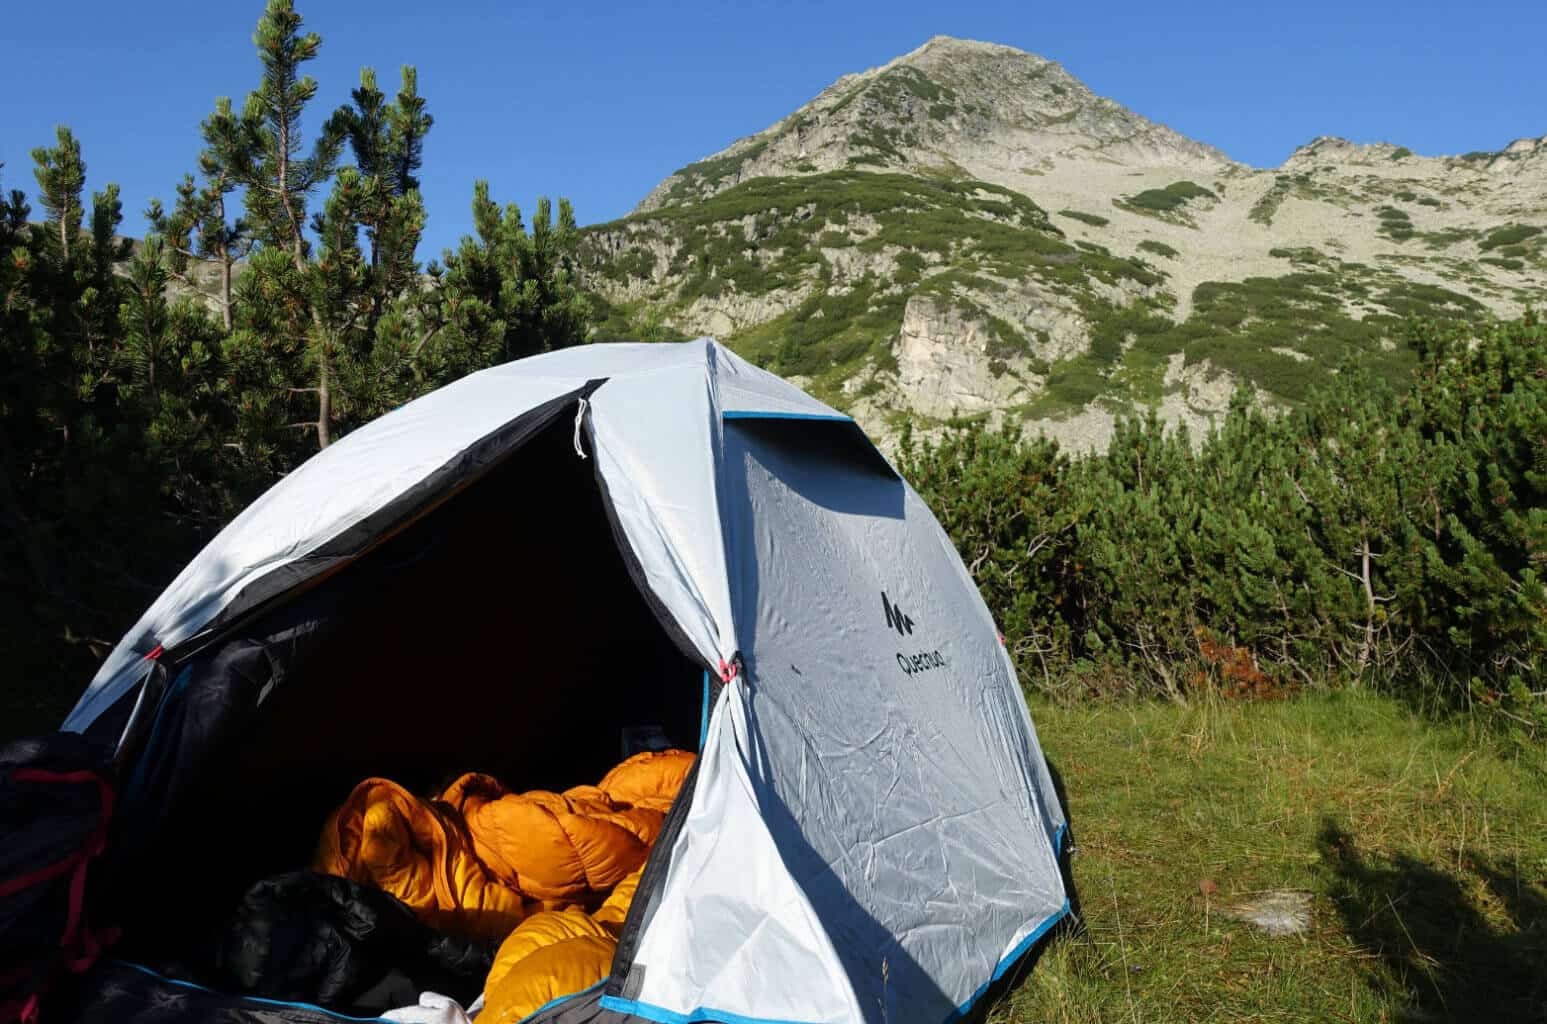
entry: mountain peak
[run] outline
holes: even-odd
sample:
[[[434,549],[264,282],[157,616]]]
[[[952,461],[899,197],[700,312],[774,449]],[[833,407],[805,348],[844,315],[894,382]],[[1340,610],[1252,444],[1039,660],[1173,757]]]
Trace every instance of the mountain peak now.
[[[1057,162],[1084,161],[1139,168],[1163,165],[1213,171],[1232,165],[1223,153],[1144,118],[1113,101],[1098,96],[1056,62],[1009,46],[937,35],[914,50],[879,67],[841,77],[789,117],[671,175],[639,205],[642,211],[713,195],[752,177],[801,175],[851,168],[978,177],[987,180],[1041,173]]]
[[[1036,55],[1008,45],[985,41],[966,39],[942,34],[933,36],[916,49],[896,59],[896,61],[904,62],[928,52],[961,54],[966,53],[983,53],[1035,58],[1042,59]]]

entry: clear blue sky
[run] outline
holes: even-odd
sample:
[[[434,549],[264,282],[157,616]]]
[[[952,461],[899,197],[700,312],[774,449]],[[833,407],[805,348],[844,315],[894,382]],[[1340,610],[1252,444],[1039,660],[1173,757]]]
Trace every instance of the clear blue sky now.
[[[648,3],[575,0],[409,3],[402,0],[299,0],[308,27],[323,35],[322,55],[311,67],[321,86],[312,125],[346,97],[366,63],[394,86],[399,64],[414,63],[436,124],[427,144],[423,181],[430,220],[423,254],[427,259],[471,227],[468,205],[474,178],[489,178],[495,198],[529,207],[538,194],[569,196],[583,224],[621,216],[666,174],[786,115],[842,74],[876,66],[940,33],[1005,43],[1057,60],[1097,92],[1256,166],[1271,166],[1318,133],[1397,143],[1427,155],[1497,148],[1519,136],[1547,134],[1547,4],[1544,0],[1231,2],[910,0]],[[149,197],[168,199],[200,148],[196,126],[220,94],[243,98],[257,78],[250,37],[262,0],[55,0],[6,5],[0,65],[0,157],[4,187],[33,190],[30,148],[51,142],[55,123],[68,123],[83,141],[91,188],[116,180],[123,188],[129,231],[138,233]]]

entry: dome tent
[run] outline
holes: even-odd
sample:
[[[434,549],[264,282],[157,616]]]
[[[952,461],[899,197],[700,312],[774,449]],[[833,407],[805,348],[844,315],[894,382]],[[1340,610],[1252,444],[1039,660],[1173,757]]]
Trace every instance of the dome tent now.
[[[187,931],[205,904],[305,850],[322,812],[366,774],[427,781],[469,767],[536,783],[572,781],[618,758],[620,736],[646,724],[701,752],[647,864],[608,980],[540,1011],[535,1020],[940,1023],[965,1012],[1070,909],[1058,860],[1065,819],[1010,660],[966,569],[931,512],[849,419],[707,339],[672,345],[594,345],[556,352],[480,371],[364,426],[307,461],[238,516],[168,587],[106,661],[64,726],[116,744],[123,781],[115,907],[128,932]]]

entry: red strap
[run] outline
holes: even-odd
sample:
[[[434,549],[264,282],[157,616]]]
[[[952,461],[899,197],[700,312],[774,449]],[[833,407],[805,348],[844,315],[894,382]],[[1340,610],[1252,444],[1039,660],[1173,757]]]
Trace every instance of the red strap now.
[[[21,769],[11,774],[13,779],[26,782],[59,783],[97,783],[99,790],[101,816],[96,828],[79,849],[61,861],[23,876],[0,883],[0,897],[74,870],[70,881],[67,917],[58,947],[65,953],[64,966],[73,973],[80,973],[95,961],[104,941],[113,941],[117,931],[95,933],[89,926],[84,927],[84,900],[88,869],[91,860],[101,854],[106,846],[107,824],[113,809],[115,792],[102,776],[89,770],[62,773],[41,769]],[[20,1020],[25,1024],[36,1024],[39,1007],[39,993],[34,992],[20,1007]],[[79,952],[75,953],[78,940]]]
[[[17,781],[28,782],[39,782],[47,784],[101,782],[101,776],[93,770],[85,769],[68,772],[59,772],[38,768],[20,768],[11,773],[11,778]]]
[[[111,815],[114,802],[114,791],[98,773],[88,770],[61,773],[42,769],[17,769],[11,776],[13,780],[25,782],[58,783],[94,783],[98,785],[101,804],[101,819],[97,828],[81,848],[60,861],[27,874],[0,882],[0,897],[8,896],[34,885],[62,875],[78,865],[83,868],[85,861],[100,854],[105,846],[107,820]]]
[[[9,896],[39,883],[64,874],[70,870],[81,858],[80,852],[75,852],[61,861],[25,875],[0,882],[0,897]]]

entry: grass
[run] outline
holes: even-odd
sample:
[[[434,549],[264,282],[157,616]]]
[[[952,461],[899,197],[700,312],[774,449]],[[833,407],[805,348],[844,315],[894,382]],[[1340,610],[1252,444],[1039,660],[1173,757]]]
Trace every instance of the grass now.
[[[1443,249],[1477,237],[1477,232],[1471,229],[1454,228],[1437,231],[1427,232],[1420,235],[1429,249]]]
[[[1057,939],[1027,977],[989,1015],[994,1024],[1040,1021],[1542,1021],[1547,1015],[1547,813],[1547,754],[1478,734],[1465,723],[1435,724],[1386,697],[1345,692],[1274,704],[1032,705],[1043,744],[1066,789],[1075,843],[1074,878],[1088,935]],[[1312,926],[1301,936],[1270,936],[1226,915],[1226,907],[1269,889],[1310,893]]]
[[[1478,243],[1480,249],[1487,251],[1497,248],[1515,245],[1525,240],[1541,234],[1543,229],[1539,226],[1514,224],[1496,228]]]
[[[1269,250],[1270,257],[1284,259],[1297,263],[1316,265],[1325,261],[1326,257],[1313,247],[1276,247]]]
[[[1073,219],[1094,227],[1105,227],[1110,223],[1110,219],[1101,216],[1071,209],[1063,209],[1058,212],[1062,216]]]
[[[1292,197],[1307,199],[1315,199],[1320,195],[1309,174],[1276,174],[1271,186],[1253,206],[1248,214],[1249,219],[1265,226],[1271,226],[1277,211],[1285,199]]]
[[[1162,188],[1145,190],[1131,196],[1113,200],[1114,205],[1127,211],[1154,216],[1180,223],[1191,225],[1191,221],[1186,212],[1187,206],[1198,199],[1217,199],[1217,194],[1207,188],[1190,181],[1183,180],[1172,183]]]
[[[1138,248],[1143,251],[1149,252],[1167,259],[1173,259],[1180,255],[1179,251],[1165,243],[1152,239],[1144,239],[1138,243]]]
[[[1382,206],[1376,211],[1380,222],[1378,232],[1398,242],[1403,242],[1413,237],[1414,230],[1409,214],[1399,208],[1388,206]]]
[[[1151,189],[1143,191],[1129,198],[1128,203],[1132,206],[1142,209],[1165,212],[1179,209],[1194,199],[1205,198],[1217,198],[1214,192],[1191,181],[1178,181],[1159,189]]]

